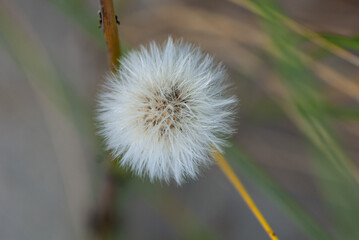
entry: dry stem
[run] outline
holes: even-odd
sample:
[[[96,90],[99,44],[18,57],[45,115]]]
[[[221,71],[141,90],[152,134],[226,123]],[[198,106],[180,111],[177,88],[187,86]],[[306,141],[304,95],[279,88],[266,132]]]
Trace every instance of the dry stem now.
[[[118,35],[117,23],[112,0],[100,0],[101,5],[102,25],[106,42],[108,49],[110,66],[112,71],[116,71],[115,70],[118,65],[119,64],[118,59],[120,55],[120,47]]]
[[[99,239],[108,239],[115,222],[116,187],[117,183],[115,174],[112,169],[112,166],[109,162],[106,167],[106,174],[104,182],[103,191],[101,195],[100,201],[97,208],[94,213],[91,220],[91,226],[94,231],[96,235]],[[120,47],[118,35],[117,23],[112,0],[100,0],[101,6],[101,16],[102,26],[104,33],[105,38],[108,49],[109,57],[109,62],[111,71],[115,71],[119,64],[118,58],[120,57]],[[111,161],[110,156],[107,161]]]
[[[278,238],[267,222],[254,202],[240,180],[236,175],[227,161],[218,151],[213,151],[215,152],[212,152],[213,157],[215,158],[219,166],[223,172],[232,184],[236,189],[247,205],[257,219],[264,229],[269,237],[273,240],[278,240]]]

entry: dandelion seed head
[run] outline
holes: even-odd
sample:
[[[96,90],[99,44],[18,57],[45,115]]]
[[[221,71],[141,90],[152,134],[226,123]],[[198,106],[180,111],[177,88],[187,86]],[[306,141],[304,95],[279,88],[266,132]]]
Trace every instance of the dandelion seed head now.
[[[120,66],[117,72],[107,76],[104,91],[100,93],[97,116],[101,127],[100,133],[105,139],[108,148],[116,158],[120,158],[120,164],[128,167],[138,175],[147,175],[152,180],[158,179],[168,182],[173,179],[180,185],[186,178],[196,178],[202,167],[207,166],[214,160],[211,154],[213,147],[220,150],[225,143],[224,138],[229,136],[233,131],[231,125],[237,100],[234,96],[226,96],[227,84],[227,74],[222,64],[216,63],[211,56],[202,52],[199,48],[182,41],[175,42],[170,37],[165,44],[159,45],[153,42],[147,47],[141,46],[139,50],[134,50],[120,60]]]

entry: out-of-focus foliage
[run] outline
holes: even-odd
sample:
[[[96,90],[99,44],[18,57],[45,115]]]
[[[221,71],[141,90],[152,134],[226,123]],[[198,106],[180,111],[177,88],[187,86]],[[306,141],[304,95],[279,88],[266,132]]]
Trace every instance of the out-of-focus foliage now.
[[[277,95],[271,94],[270,89],[265,89],[268,94],[266,103],[276,104],[281,110],[266,107],[261,113],[261,118],[268,116],[290,119],[300,134],[305,138],[312,153],[310,164],[311,171],[317,176],[316,183],[321,194],[321,202],[326,204],[330,218],[330,223],[324,226],[307,210],[302,206],[268,173],[241,147],[235,141],[227,151],[227,155],[244,175],[255,182],[293,221],[310,239],[359,239],[359,230],[357,226],[359,219],[359,202],[358,173],[356,165],[346,152],[345,144],[341,143],[335,128],[336,121],[345,121],[358,122],[359,114],[356,101],[351,107],[334,103],[324,94],[316,76],[318,72],[315,63],[322,61],[304,47],[311,43],[310,33],[304,37],[283,21],[283,14],[277,4],[270,0],[246,1],[245,2],[260,21],[263,30],[258,34],[264,39],[255,39],[257,46],[262,45],[255,51],[249,51],[253,61],[260,60],[275,69],[268,78],[265,86],[273,86],[277,91]],[[36,90],[41,91],[65,115],[73,121],[80,135],[93,138],[92,120],[89,108],[67,84],[51,63],[45,49],[41,48],[41,40],[29,38],[28,30],[16,24],[10,13],[4,10],[5,3],[0,3],[0,36],[1,42],[11,54]],[[149,186],[139,181],[135,181],[121,189],[121,203],[126,202],[126,197],[134,192],[142,194],[185,239],[220,239],[215,230],[207,228],[195,218],[193,213],[165,189]],[[75,0],[51,1],[43,2],[52,5],[84,30],[100,49],[104,49],[104,38],[98,28],[97,16],[86,7],[85,1]],[[324,34],[316,36],[341,48],[359,50],[358,36],[348,37]],[[215,38],[228,34],[228,42],[232,44],[233,39],[240,41],[233,28],[235,22],[224,19],[232,24],[228,33],[217,32],[216,26],[210,25],[198,30]],[[248,81],[261,85],[247,72],[243,72],[237,63],[232,64],[233,71],[245,75]],[[101,146],[96,141],[92,140],[99,154],[102,154]],[[336,51],[326,47],[326,54],[331,55]],[[224,22],[223,17],[213,13],[213,17]],[[242,50],[234,43],[233,52]],[[179,33],[185,30],[174,24]],[[121,231],[115,232],[123,237]],[[316,51],[323,51],[320,46]],[[176,206],[168,205],[169,201]],[[341,91],[346,95],[344,87]],[[277,232],[279,236],[281,231],[279,228]],[[192,29],[194,37],[196,31]],[[211,17],[211,14],[202,14]],[[153,25],[154,30],[158,26]],[[237,81],[238,86],[242,83]]]

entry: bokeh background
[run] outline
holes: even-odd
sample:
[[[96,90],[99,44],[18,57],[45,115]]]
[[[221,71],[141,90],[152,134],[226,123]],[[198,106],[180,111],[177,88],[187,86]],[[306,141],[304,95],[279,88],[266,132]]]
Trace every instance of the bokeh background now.
[[[358,170],[359,152],[359,3],[355,0],[246,0],[218,1],[115,0],[115,10],[120,20],[119,33],[123,52],[153,40],[163,41],[170,35],[199,45],[226,64],[241,104],[236,133],[226,152],[227,157],[280,239],[359,239],[359,174]],[[106,173],[107,159],[102,142],[96,135],[93,121],[96,93],[108,69],[107,53],[102,31],[98,26],[99,1],[94,0],[0,0],[0,239],[155,239],[267,239],[265,233],[217,166],[204,171],[198,180],[189,182],[181,187],[159,183],[151,184],[145,179],[139,179],[120,169]],[[111,206],[111,216],[99,225],[95,212],[108,196],[115,201]]]

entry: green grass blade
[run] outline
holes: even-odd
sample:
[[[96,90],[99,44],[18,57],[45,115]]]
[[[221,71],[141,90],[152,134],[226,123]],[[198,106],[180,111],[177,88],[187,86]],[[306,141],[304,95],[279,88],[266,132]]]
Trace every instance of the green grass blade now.
[[[317,154],[313,164],[322,176],[320,183],[319,183],[323,192],[324,201],[327,202],[333,216],[332,220],[335,225],[335,233],[342,239],[359,239],[359,230],[355,225],[359,220],[359,215],[357,209],[359,209],[358,174],[357,169],[345,153],[341,146],[335,133],[332,128],[329,118],[330,115],[325,103],[325,98],[321,94],[319,89],[316,85],[311,72],[306,67],[302,62],[300,56],[296,53],[301,39],[294,33],[286,27],[278,16],[283,16],[278,11],[276,5],[271,1],[252,1],[253,5],[261,11],[265,13],[265,18],[262,19],[262,23],[270,38],[273,46],[280,57],[275,56],[275,64],[282,83],[285,88],[287,96],[286,100],[281,104],[291,119],[308,139],[314,150]],[[344,201],[341,197],[345,197],[345,203],[343,206]]]
[[[359,50],[359,36],[353,36],[349,37],[337,35],[329,34],[322,34],[321,36],[332,43],[337,45],[343,48],[346,48],[355,50]]]

